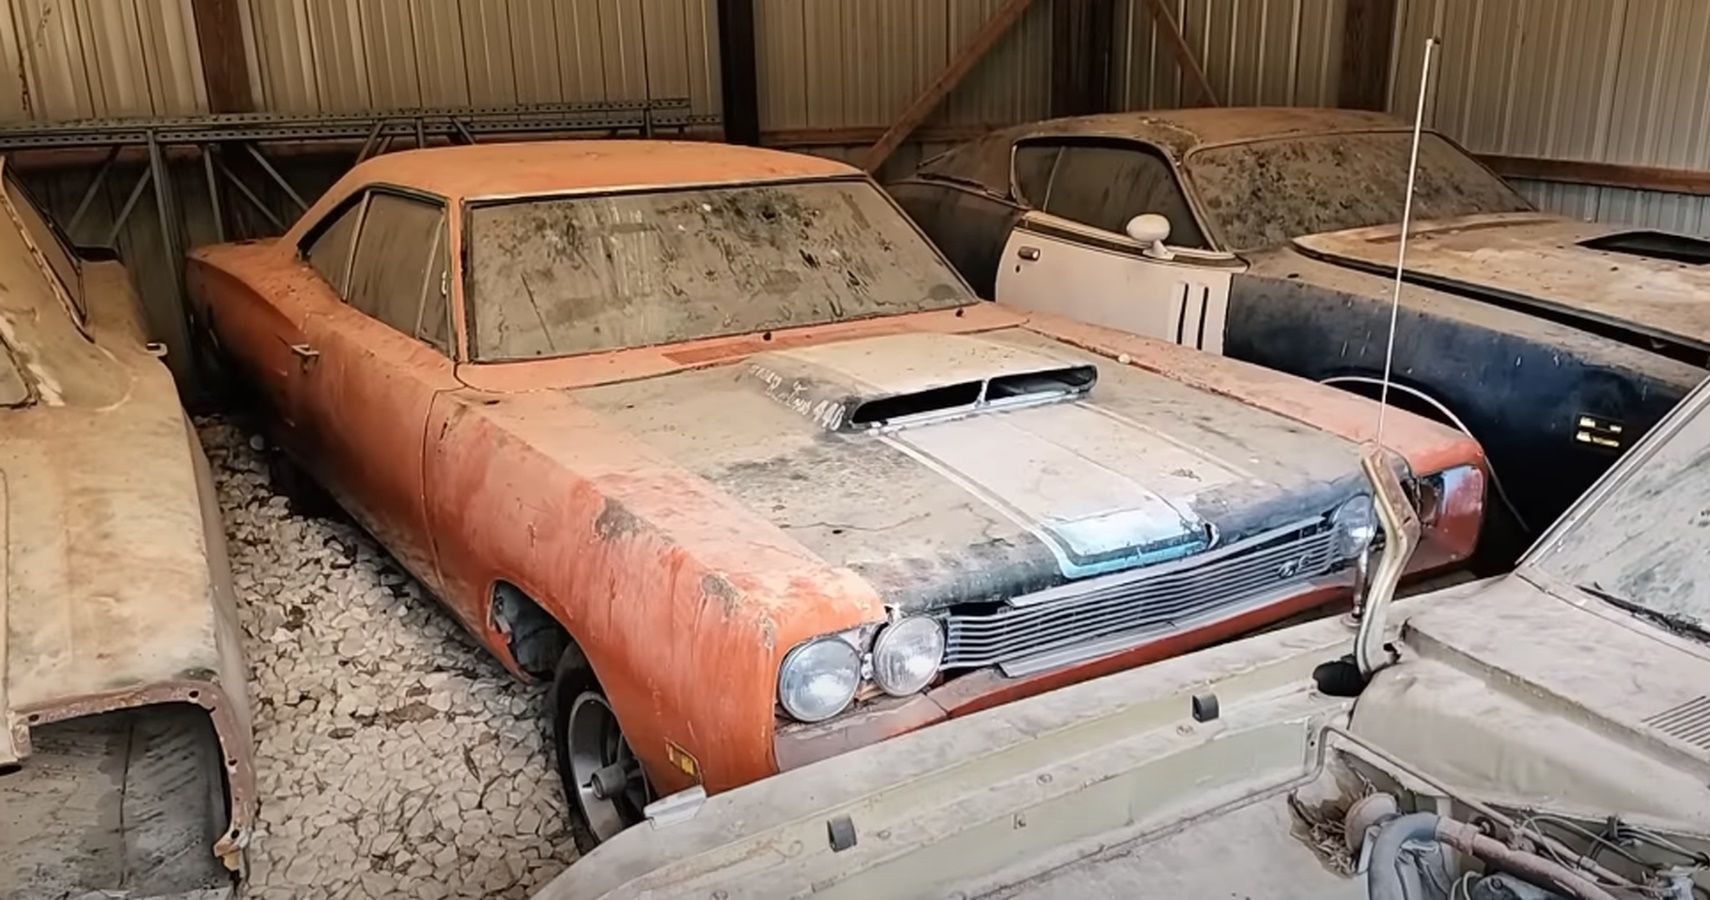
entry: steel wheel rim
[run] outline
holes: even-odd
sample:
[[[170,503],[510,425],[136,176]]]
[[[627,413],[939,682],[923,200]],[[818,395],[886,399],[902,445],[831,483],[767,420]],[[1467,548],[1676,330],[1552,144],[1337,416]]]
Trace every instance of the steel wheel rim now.
[[[646,800],[646,787],[639,765],[622,734],[616,718],[605,698],[595,692],[584,692],[574,702],[570,713],[566,739],[570,772],[573,781],[574,799],[580,807],[595,839],[603,843],[640,819]],[[594,783],[594,774],[612,765],[623,765],[629,772],[621,793],[613,797],[603,796]]]

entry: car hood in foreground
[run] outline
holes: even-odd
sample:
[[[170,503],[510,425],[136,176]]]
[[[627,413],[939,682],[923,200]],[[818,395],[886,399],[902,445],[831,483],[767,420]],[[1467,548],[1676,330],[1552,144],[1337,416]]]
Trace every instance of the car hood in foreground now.
[[[1710,352],[1710,265],[1692,260],[1710,258],[1710,240],[1597,223],[1584,223],[1542,213],[1501,213],[1415,223],[1407,249],[1409,279],[1457,293],[1469,294],[1548,316],[1616,328]],[[1395,263],[1400,226],[1393,224],[1299,237],[1293,246],[1310,256],[1358,269],[1392,272]]]
[[[825,561],[857,571],[891,606],[916,610],[1037,591],[1078,578],[1176,559],[1306,521],[1316,524],[1337,505],[1363,490],[1354,444],[1299,422],[1083,351],[1022,328],[977,335],[891,335],[757,354],[743,362],[573,391],[577,400],[771,521]],[[966,405],[956,391],[971,384],[992,395],[1018,391],[1005,402]]]

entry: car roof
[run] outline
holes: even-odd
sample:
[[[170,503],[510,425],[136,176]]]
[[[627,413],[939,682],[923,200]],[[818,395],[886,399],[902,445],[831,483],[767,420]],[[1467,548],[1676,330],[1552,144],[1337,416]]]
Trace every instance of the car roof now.
[[[1143,140],[1156,146],[1178,161],[1198,147],[1302,135],[1402,130],[1406,124],[1386,114],[1359,110],[1300,107],[1209,107],[1116,113],[1053,119],[1006,128],[975,140],[925,162],[920,169],[922,174],[980,181],[995,190],[1007,190],[1009,174],[1009,148],[1018,141],[1041,138],[1074,137]]]
[[[1052,120],[1037,124],[1041,132],[1064,134],[1089,133],[1124,135],[1166,144],[1182,153],[1199,146],[1274,138],[1294,135],[1406,128],[1405,124],[1386,114],[1361,110],[1297,107],[1249,107],[1221,108],[1211,107],[1110,114]]]
[[[671,186],[740,181],[765,181],[858,174],[854,168],[828,159],[759,148],[690,141],[636,140],[561,140],[553,141],[493,143],[401,151],[372,158],[353,168],[344,180],[360,184],[385,183],[421,190],[449,198],[526,195],[635,187]]]

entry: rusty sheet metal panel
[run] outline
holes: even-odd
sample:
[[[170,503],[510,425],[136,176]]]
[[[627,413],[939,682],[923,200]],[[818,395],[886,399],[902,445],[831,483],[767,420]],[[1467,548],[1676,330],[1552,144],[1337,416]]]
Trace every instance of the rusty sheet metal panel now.
[[[80,0],[9,0],[0,27],[0,121],[152,115],[184,115],[207,111],[190,0],[109,0],[97,3]]]
[[[772,130],[887,125],[931,82],[1002,4],[1001,0],[759,0],[755,4],[761,125]],[[1046,117],[1049,107],[1050,3],[1038,1],[943,103],[929,122],[940,124],[1004,124]]]
[[[714,0],[362,0],[246,0],[243,16],[254,92],[263,111],[336,112],[417,107],[643,99],[647,97],[688,96],[696,113],[713,113],[719,108]]]
[[[1223,105],[1274,105],[1335,106],[1345,0],[1165,0]],[[1165,37],[1159,32],[1145,0],[1120,0],[1117,6],[1117,37],[1112,68],[1113,96],[1120,109],[1157,109],[1196,105],[1192,83],[1185,83]]]

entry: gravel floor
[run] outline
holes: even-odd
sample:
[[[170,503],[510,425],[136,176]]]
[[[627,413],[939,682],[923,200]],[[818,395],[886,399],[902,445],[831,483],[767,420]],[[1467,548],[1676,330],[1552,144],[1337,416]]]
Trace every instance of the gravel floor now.
[[[552,759],[543,688],[523,686],[509,677],[364,532],[343,522],[297,516],[271,491],[257,441],[225,419],[206,419],[198,427],[213,466],[230,546],[251,677],[261,809],[249,853],[249,898],[373,898],[526,897],[576,858]]]

